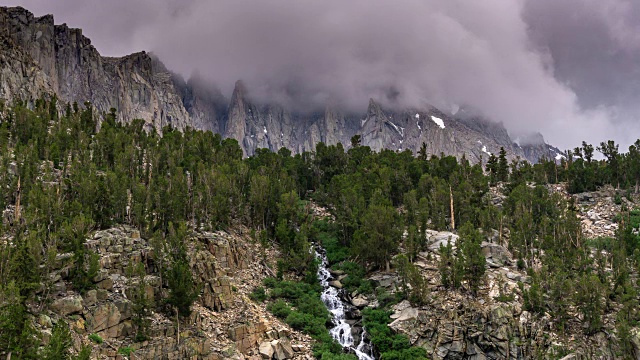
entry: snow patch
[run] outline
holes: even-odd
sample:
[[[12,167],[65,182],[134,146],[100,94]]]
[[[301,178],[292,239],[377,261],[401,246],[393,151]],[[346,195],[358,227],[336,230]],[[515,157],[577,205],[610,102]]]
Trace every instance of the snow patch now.
[[[483,152],[489,155],[492,155],[490,151],[489,153],[487,150],[487,147],[485,146],[483,146],[482,149]]]
[[[415,117],[416,119],[420,119],[420,115],[417,113],[416,112]]]
[[[263,126],[263,131],[266,135],[268,132],[266,128],[266,126]]]
[[[565,156],[561,154],[557,154],[555,157],[556,160],[566,159],[566,157]]]
[[[404,128],[400,128],[392,122],[390,121],[387,122],[397,131],[403,138],[404,136]]]
[[[440,118],[433,116],[431,116],[432,121],[438,125],[441,129],[443,129],[445,128],[444,121]]]

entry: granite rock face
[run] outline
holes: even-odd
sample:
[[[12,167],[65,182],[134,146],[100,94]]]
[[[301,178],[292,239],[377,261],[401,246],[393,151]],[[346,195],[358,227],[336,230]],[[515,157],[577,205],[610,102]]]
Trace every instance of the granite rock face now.
[[[110,58],[101,56],[87,37],[83,36],[82,30],[54,24],[53,16],[34,17],[32,13],[20,7],[4,8],[0,9],[0,36],[2,40],[2,58],[14,59],[3,62],[1,72],[5,74],[18,68],[14,57],[23,60],[22,72],[14,71],[12,76],[3,76],[1,97],[8,100],[19,98],[31,100],[47,93],[55,93],[63,102],[91,102],[99,112],[107,112],[112,108],[116,109],[121,121],[127,122],[136,119],[143,119],[157,128],[169,125],[181,129],[195,122],[185,107],[174,77],[161,63],[145,52],[136,53],[120,58]],[[210,124],[202,124],[203,120],[198,120],[201,128],[217,128]],[[211,121],[215,121],[215,117],[208,117]]]
[[[546,144],[539,133],[520,145],[512,140],[503,125],[485,119],[465,115],[463,110],[453,115],[429,106],[419,109],[386,109],[374,100],[370,101],[366,113],[345,112],[328,104],[324,109],[311,109],[307,111],[290,111],[275,103],[264,104],[250,98],[250,91],[238,80],[229,102],[214,85],[197,76],[186,81],[180,76],[170,71],[152,54],[140,52],[118,58],[102,57],[80,29],[69,28],[66,24],[56,26],[52,15],[36,17],[26,9],[19,7],[0,7],[0,99],[7,101],[23,100],[29,103],[40,97],[56,94],[63,104],[75,102],[81,105],[89,101],[99,114],[108,113],[112,107],[117,111],[119,121],[129,122],[135,119],[144,119],[148,129],[169,126],[179,129],[191,128],[210,131],[238,141],[245,156],[252,156],[260,147],[276,151],[284,147],[295,153],[314,150],[319,141],[331,146],[341,142],[347,149],[353,135],[361,135],[361,144],[378,151],[385,149],[417,153],[424,143],[428,155],[452,155],[460,158],[464,156],[473,163],[485,163],[491,153],[497,154],[503,146],[510,160],[518,158],[534,162],[543,157],[552,159],[559,155],[558,150]]]

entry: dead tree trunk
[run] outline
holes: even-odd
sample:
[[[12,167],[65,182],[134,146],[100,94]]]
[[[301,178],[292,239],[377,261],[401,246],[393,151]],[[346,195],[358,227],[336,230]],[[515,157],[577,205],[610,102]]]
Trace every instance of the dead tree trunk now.
[[[455,223],[454,206],[454,202],[451,185],[450,188],[450,206],[451,218],[450,216],[451,222],[451,229],[452,231],[455,230]]]
[[[15,224],[19,224],[20,218],[20,212],[21,192],[21,178],[19,177],[17,185],[16,203],[14,215],[14,222]]]

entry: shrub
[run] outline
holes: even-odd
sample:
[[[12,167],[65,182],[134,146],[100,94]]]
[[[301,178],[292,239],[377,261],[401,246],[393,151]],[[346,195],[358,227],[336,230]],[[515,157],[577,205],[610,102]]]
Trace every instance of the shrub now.
[[[368,308],[363,310],[363,318],[364,324],[370,336],[372,344],[375,346],[376,350],[380,352],[380,360],[427,360],[427,355],[425,349],[417,347],[411,347],[409,340],[405,335],[399,334],[395,334],[387,325],[390,321],[390,312],[378,309],[370,309]]]
[[[258,287],[254,289],[250,295],[250,298],[254,301],[261,303],[265,301],[267,297],[267,295],[264,288],[262,287]]]
[[[118,350],[118,353],[127,357],[130,357],[131,355],[134,351],[134,349],[128,346],[124,347],[123,347]]]
[[[74,360],[90,360],[92,349],[90,346],[86,345],[84,346],[83,346]]]
[[[340,270],[344,271],[347,276],[341,282],[344,287],[347,291],[352,292],[356,290],[360,293],[369,294],[373,292],[373,286],[371,281],[365,279],[366,275],[366,269],[362,266],[354,262],[344,262],[334,267],[336,270]]]
[[[280,299],[272,303],[267,306],[267,310],[277,317],[283,319],[287,318],[288,316],[291,312],[292,311],[289,305],[284,301]]]
[[[277,286],[278,282],[278,280],[272,277],[268,277],[263,280],[263,285],[268,288],[271,289],[275,288]]]
[[[97,334],[93,333],[88,336],[88,339],[97,344],[102,344],[103,342],[103,341],[102,337]]]

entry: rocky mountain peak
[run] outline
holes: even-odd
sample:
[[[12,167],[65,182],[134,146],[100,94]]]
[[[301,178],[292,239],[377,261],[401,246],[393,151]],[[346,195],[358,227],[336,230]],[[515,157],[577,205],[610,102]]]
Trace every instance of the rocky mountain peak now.
[[[370,118],[379,118],[384,117],[384,114],[383,114],[381,105],[378,103],[372,98],[370,98],[367,112],[367,116]]]
[[[532,133],[528,133],[520,136],[519,135],[520,145],[540,145],[545,144],[545,141],[543,135],[538,132],[534,132]]]
[[[233,92],[231,97],[230,108],[230,109],[234,106],[243,106],[242,104],[244,103],[245,95],[247,91],[246,87],[242,81],[243,80],[237,80],[235,84]]]
[[[127,122],[139,118],[158,129],[168,125],[180,129],[188,127],[216,132],[239,141],[245,155],[253,155],[258,148],[268,148],[274,152],[285,146],[294,152],[314,150],[317,143],[323,141],[330,145],[339,143],[348,144],[352,135],[361,134],[363,145],[369,146],[375,151],[386,149],[417,152],[424,142],[430,154],[465,155],[471,162],[481,162],[504,146],[511,158],[521,157],[532,161],[553,156],[541,136],[521,147],[513,142],[503,125],[471,117],[462,111],[453,116],[432,107],[421,109],[389,110],[371,98],[365,113],[345,112],[334,106],[327,105],[323,115],[316,112],[299,113],[275,104],[255,104],[248,97],[249,90],[241,80],[237,81],[229,102],[214,84],[195,76],[186,81],[179,75],[169,71],[155,55],[142,51],[118,58],[102,57],[81,30],[70,28],[65,24],[56,26],[52,15],[36,17],[26,9],[19,7],[0,7],[0,38],[4,38],[0,48],[0,98],[9,102],[19,99],[31,102],[45,94],[57,94],[61,104],[90,102],[98,113],[107,113],[112,107],[117,110],[119,121]]]

